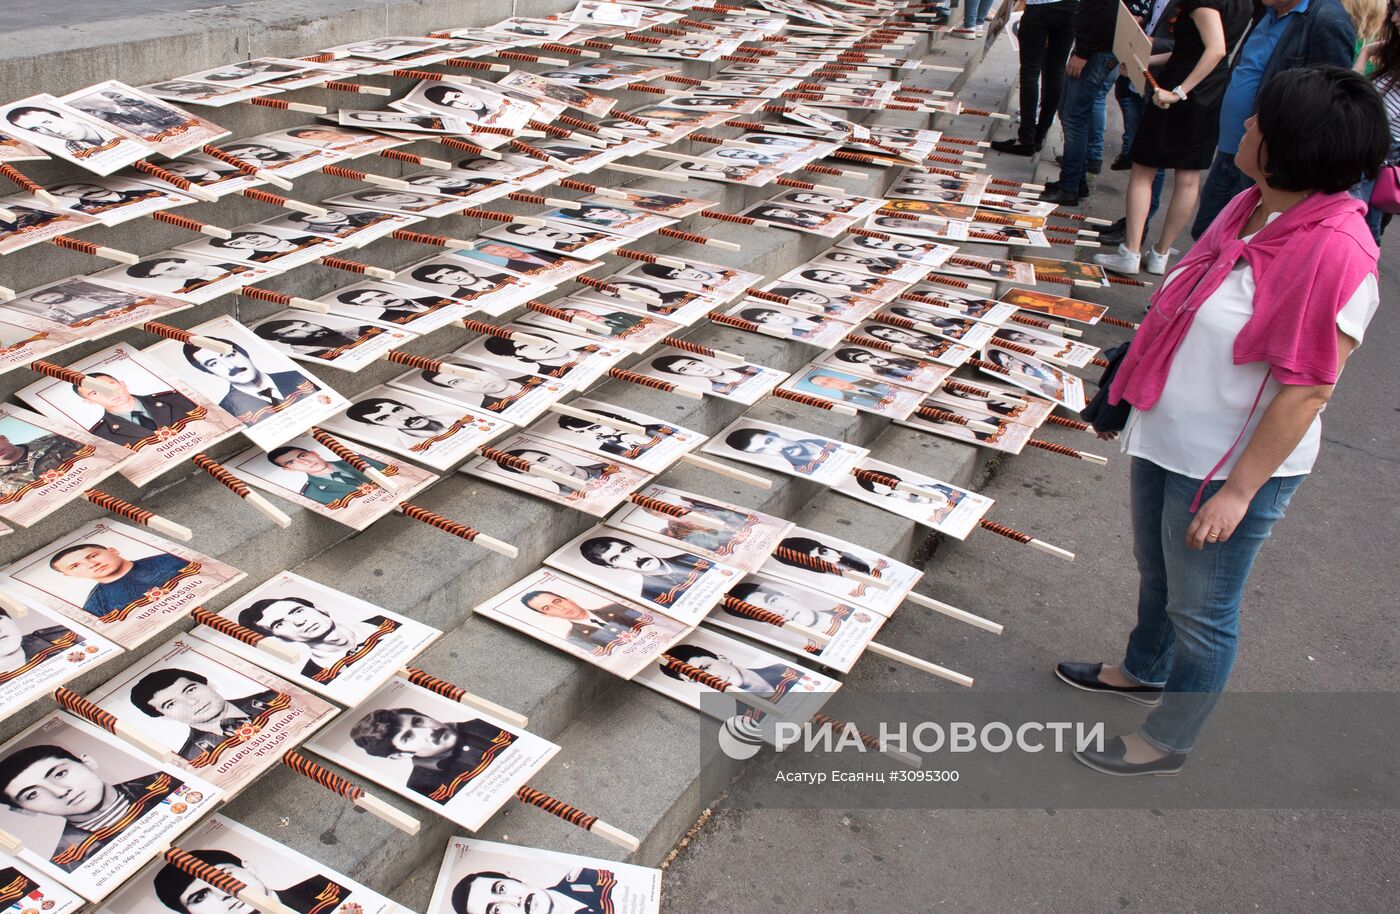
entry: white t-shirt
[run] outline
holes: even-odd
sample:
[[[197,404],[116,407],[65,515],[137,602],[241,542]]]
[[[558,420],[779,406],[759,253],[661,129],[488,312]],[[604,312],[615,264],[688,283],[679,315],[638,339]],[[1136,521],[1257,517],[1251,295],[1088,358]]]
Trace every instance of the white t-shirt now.
[[[1270,375],[1268,363],[1233,364],[1234,340],[1253,314],[1254,280],[1248,261],[1240,259],[1218,289],[1202,304],[1173,359],[1161,397],[1149,411],[1131,410],[1122,438],[1122,451],[1149,460],[1168,470],[1197,479],[1205,478],[1239,437],[1239,443],[1213,478],[1223,480],[1238,461],[1266,410],[1283,385]],[[1379,288],[1374,273],[1366,276],[1337,317],[1337,328],[1359,344],[1379,304]],[[1320,447],[1322,417],[1318,416],[1273,476],[1295,476],[1310,473]],[[1262,385],[1264,389],[1252,416],[1249,412]],[[1180,273],[1176,273],[1164,285],[1169,285]]]

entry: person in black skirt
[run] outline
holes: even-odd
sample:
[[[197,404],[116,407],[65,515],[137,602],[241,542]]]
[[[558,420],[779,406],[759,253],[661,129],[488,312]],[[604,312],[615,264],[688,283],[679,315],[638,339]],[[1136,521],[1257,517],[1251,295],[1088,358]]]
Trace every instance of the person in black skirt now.
[[[1180,0],[1172,22],[1174,49],[1162,59],[1156,54],[1150,60],[1157,87],[1148,86],[1150,103],[1143,115],[1129,153],[1132,166],[1127,194],[1126,239],[1114,252],[1095,255],[1094,262],[1115,272],[1132,275],[1144,266],[1149,273],[1163,275],[1173,250],[1171,244],[1188,222],[1197,203],[1203,171],[1209,168],[1218,142],[1220,106],[1229,77],[1228,57],[1251,21],[1251,0]],[[1142,244],[1152,182],[1158,168],[1174,170],[1173,190],[1158,245],[1144,252]]]

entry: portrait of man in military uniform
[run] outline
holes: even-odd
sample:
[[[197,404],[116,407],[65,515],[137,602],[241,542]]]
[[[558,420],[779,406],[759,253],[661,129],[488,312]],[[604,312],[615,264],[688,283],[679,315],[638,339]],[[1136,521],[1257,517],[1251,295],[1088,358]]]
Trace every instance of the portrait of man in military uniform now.
[[[256,731],[269,715],[289,703],[286,696],[269,688],[240,697],[227,698],[209,683],[208,677],[198,672],[172,667],[163,667],[146,674],[136,682],[130,693],[130,703],[149,717],[169,719],[185,725],[189,730],[188,736],[176,752],[180,757],[199,766],[214,762],[221,747],[244,731]]]
[[[73,385],[73,389],[79,398],[103,409],[101,417],[88,428],[89,432],[105,440],[134,450],[158,438],[156,431],[169,428],[195,411],[197,407],[189,398],[173,390],[168,390],[145,394],[133,394],[122,380],[106,373],[90,372],[87,377],[102,379],[115,387],[116,391],[107,391],[85,383]]]
[[[0,497],[15,496],[49,472],[58,472],[66,462],[74,458],[83,447],[79,442],[53,433],[46,432],[21,444],[14,443],[6,434],[0,433]]]

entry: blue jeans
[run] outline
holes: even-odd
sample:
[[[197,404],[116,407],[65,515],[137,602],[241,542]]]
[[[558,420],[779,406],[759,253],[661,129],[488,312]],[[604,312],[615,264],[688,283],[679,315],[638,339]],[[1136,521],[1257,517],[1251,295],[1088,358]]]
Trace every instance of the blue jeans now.
[[[994,0],[962,0],[965,6],[963,24],[963,28],[972,28],[984,24]]]
[[[1119,76],[1114,85],[1114,94],[1119,106],[1124,126],[1121,151],[1125,156],[1130,151],[1136,131],[1148,103],[1145,97],[1137,93],[1127,76]],[[1153,217],[1158,210],[1166,176],[1166,169],[1158,169],[1153,181],[1150,206],[1143,230],[1145,235]]]
[[[1059,111],[1065,144],[1058,185],[1066,192],[1075,193],[1084,179],[1086,162],[1090,152],[1096,106],[1101,103],[1112,84],[1118,63],[1111,52],[1100,52],[1091,55],[1079,76],[1067,78],[1061,92]],[[1100,132],[1100,154],[1102,153],[1102,137]]]
[[[1233,154],[1217,149],[1213,162],[1206,178],[1202,184],[1198,209],[1191,231],[1192,239],[1199,239],[1223,208],[1236,196],[1253,185],[1254,181],[1236,168]]]
[[[1107,96],[1112,86],[1112,79],[1102,87],[1096,98],[1092,113],[1090,138],[1088,148],[1087,159],[1101,162],[1103,158],[1104,135],[1106,126],[1106,107]]]
[[[1274,477],[1258,490],[1235,532],[1224,542],[1193,551],[1186,546],[1186,533],[1193,516],[1189,508],[1202,481],[1166,470],[1147,459],[1133,458],[1131,469],[1131,498],[1135,556],[1140,576],[1137,624],[1130,635],[1121,670],[1131,681],[1165,688],[1162,700],[1138,733],[1151,745],[1163,751],[1190,752],[1231,672],[1237,650],[1241,600],[1255,557],[1306,476]],[[1202,496],[1202,503],[1224,485],[1223,478],[1208,483]]]

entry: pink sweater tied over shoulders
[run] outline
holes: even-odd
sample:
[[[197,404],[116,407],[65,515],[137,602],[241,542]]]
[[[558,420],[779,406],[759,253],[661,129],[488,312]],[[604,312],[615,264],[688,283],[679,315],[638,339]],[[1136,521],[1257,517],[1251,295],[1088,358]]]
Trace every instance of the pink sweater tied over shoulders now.
[[[1337,317],[1368,274],[1377,274],[1378,249],[1364,221],[1365,205],[1347,193],[1315,194],[1287,209],[1246,242],[1237,237],[1261,201],[1259,188],[1253,187],[1233,199],[1179,264],[1171,283],[1159,289],[1111,385],[1108,399],[1114,404],[1125,400],[1140,410],[1152,409],[1163,391],[1173,359],[1200,307],[1219,287],[1241,257],[1250,264],[1254,280],[1253,314],[1234,341],[1233,364],[1266,362],[1279,382],[1294,385],[1326,385],[1335,383],[1338,374]]]

